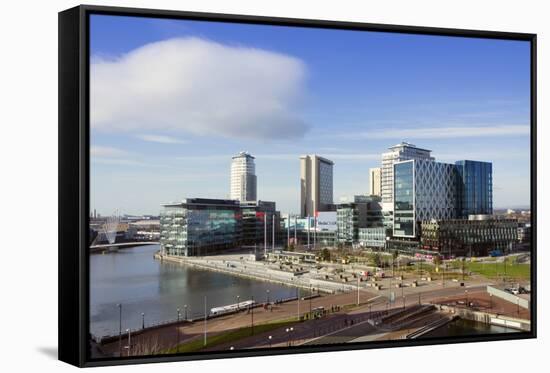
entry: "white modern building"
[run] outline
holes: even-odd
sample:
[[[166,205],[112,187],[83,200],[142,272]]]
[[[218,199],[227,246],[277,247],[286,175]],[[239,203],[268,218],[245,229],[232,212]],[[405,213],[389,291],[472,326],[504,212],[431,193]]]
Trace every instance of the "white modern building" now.
[[[240,152],[240,153],[232,157],[231,172],[230,199],[242,201],[257,201],[257,178],[255,174],[255,164],[253,156],[246,152]]]
[[[333,162],[317,155],[305,155],[300,157],[300,179],[301,199],[300,210],[303,217],[310,216],[314,216],[317,211],[327,211],[333,203]]]
[[[369,171],[369,194],[372,195],[382,196],[381,189],[381,169],[382,168],[379,167],[375,168],[370,168]]]
[[[457,215],[456,170],[455,165],[424,159],[414,159],[395,163],[393,175],[394,179],[393,237],[417,237],[417,223],[434,219],[439,220],[454,219]]]
[[[393,211],[393,196],[394,174],[394,164],[400,162],[413,159],[421,159],[433,161],[435,159],[431,155],[431,150],[423,149],[419,148],[412,144],[405,142],[400,143],[389,148],[390,151],[382,154],[381,183],[381,191],[382,201],[384,205],[384,210],[389,211]]]

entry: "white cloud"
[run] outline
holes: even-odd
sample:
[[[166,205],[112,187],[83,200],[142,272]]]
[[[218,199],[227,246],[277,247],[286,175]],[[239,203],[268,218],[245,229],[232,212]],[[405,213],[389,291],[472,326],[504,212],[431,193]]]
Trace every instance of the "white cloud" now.
[[[142,134],[144,135],[137,135],[136,137],[144,141],[151,142],[167,144],[183,144],[187,143],[187,141],[177,138],[168,136],[160,135]]]
[[[383,139],[433,139],[456,138],[479,137],[514,136],[527,135],[531,134],[529,125],[497,125],[495,126],[464,126],[420,128],[390,128],[382,130],[376,130],[351,134],[341,135],[344,137],[354,138]]]
[[[105,146],[91,146],[90,151],[91,156],[94,157],[123,157],[129,155],[129,153],[123,150],[117,148]]]
[[[309,129],[298,114],[305,95],[304,85],[306,68],[303,62],[296,58],[278,53],[239,46],[229,46],[198,38],[176,38],[144,45],[114,60],[93,58],[91,68],[91,125],[94,130],[117,132],[186,132],[198,135],[216,135],[239,138],[279,139],[300,137]]]

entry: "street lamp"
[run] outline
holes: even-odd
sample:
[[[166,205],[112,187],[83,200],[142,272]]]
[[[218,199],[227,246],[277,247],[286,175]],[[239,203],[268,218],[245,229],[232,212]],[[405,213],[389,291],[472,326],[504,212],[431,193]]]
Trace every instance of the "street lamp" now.
[[[268,336],[269,344],[270,349],[272,346],[272,335],[270,335]]]
[[[239,301],[240,297],[238,294],[236,298],[237,298],[237,313],[239,310]]]
[[[142,319],[142,328],[143,330],[145,326],[144,322],[144,319],[145,313],[141,313]]]
[[[188,318],[187,313],[188,305],[184,305],[185,315],[185,320],[186,322]]]
[[[268,288],[266,291],[266,303],[269,304],[269,297],[270,291]]]
[[[310,313],[309,317],[313,316],[311,315],[312,311],[312,286],[310,283],[310,287],[309,302],[309,306],[310,310],[309,311]]]
[[[180,317],[180,310],[178,307],[177,312],[177,325],[176,323],[177,331],[177,351],[179,354],[180,336],[180,329],[179,325]]]
[[[232,346],[231,345],[230,350],[234,350],[234,346]]]
[[[293,330],[293,327],[289,327],[291,328],[286,328],[286,332],[288,337],[288,341],[287,346],[291,347],[291,334]]]
[[[128,334],[128,347],[127,345],[128,351],[128,356],[132,355],[131,354],[131,334],[130,329],[126,329],[126,331]]]
[[[122,356],[122,304],[117,304],[117,305],[119,309],[119,356]]]
[[[254,297],[252,297],[252,304],[250,305],[251,317],[251,334],[254,335],[254,317],[253,319],[254,313]]]

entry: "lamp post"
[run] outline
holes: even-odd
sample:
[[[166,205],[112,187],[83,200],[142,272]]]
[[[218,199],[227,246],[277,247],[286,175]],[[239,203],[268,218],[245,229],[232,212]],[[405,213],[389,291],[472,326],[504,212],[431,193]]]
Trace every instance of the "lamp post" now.
[[[203,345],[206,346],[207,342],[207,297],[205,294],[204,299],[204,336]]]
[[[117,305],[119,309],[119,356],[122,356],[122,304],[118,303],[120,304]]]
[[[289,249],[290,245],[290,214],[288,214],[287,223],[287,250]]]
[[[177,312],[177,322],[176,326],[177,330],[177,351],[179,354],[180,336],[180,329],[179,325],[180,319],[180,310],[178,307]]]
[[[270,335],[268,336],[269,344],[270,349],[272,346],[272,336]]]
[[[288,338],[287,346],[291,347],[291,334],[293,330],[293,327],[289,327],[291,328],[286,328],[286,331]]]
[[[360,278],[358,274],[357,279],[357,307],[360,303],[360,286],[359,288]]]
[[[299,286],[297,289],[297,301],[298,299],[297,306],[297,315],[299,321],[300,319],[300,294],[301,296],[300,292],[301,288]]]
[[[297,217],[295,214],[294,219],[294,244],[296,247],[297,243]]]
[[[130,329],[126,329],[126,331],[128,334],[128,347],[127,345],[128,351],[128,356],[132,355],[131,354],[131,333]]]
[[[312,310],[312,286],[310,283],[310,287],[309,302],[309,308],[310,318],[312,315],[311,316]]]
[[[188,312],[187,314],[188,305],[184,305],[185,315],[185,321],[189,320],[188,319]]]
[[[146,328],[145,327],[144,319],[145,313],[141,313],[142,319],[142,329]]]
[[[310,217],[308,214],[307,219],[307,248],[309,251],[310,247]]]
[[[239,301],[240,297],[241,296],[237,295],[237,312],[238,312],[240,311],[239,306],[240,308],[240,303]]]
[[[270,300],[269,297],[270,291],[268,288],[266,291],[266,302],[268,305]]]
[[[405,308],[405,288],[403,286],[403,277],[401,277],[401,295],[403,298],[403,308]]]
[[[252,297],[252,303],[250,307],[251,315],[251,334],[254,335],[254,318],[253,320],[254,312],[254,297]]]

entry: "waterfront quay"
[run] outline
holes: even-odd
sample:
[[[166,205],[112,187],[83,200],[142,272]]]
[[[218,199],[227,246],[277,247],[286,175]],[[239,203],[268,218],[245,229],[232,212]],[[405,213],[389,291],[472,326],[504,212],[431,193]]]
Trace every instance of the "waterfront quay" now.
[[[201,257],[187,257],[163,255],[159,252],[155,254],[155,259],[162,261],[179,264],[212,271],[225,273],[230,275],[248,278],[256,280],[270,282],[302,289],[311,292],[332,294],[337,292],[348,291],[357,289],[357,285],[324,280],[313,265],[304,263],[296,265],[285,266],[280,263],[270,263],[263,260],[256,260],[257,255],[248,253],[242,253]]]
[[[421,271],[392,268],[386,270],[358,263],[345,264],[312,260],[304,253],[256,255],[253,250],[200,257],[181,257],[161,255],[157,245],[95,256],[92,271],[98,289],[92,292],[94,329],[107,332],[94,333],[94,356],[144,355],[213,350],[259,348],[317,344],[348,343],[423,337],[451,325],[452,334],[459,328],[454,321],[458,317],[479,324],[486,324],[490,333],[518,331],[491,325],[494,319],[504,325],[517,325],[529,329],[529,310],[489,294],[488,289],[501,281],[470,273]],[[253,300],[255,305],[222,315],[213,315],[210,309]],[[105,292],[106,284],[115,287],[112,296]],[[122,304],[123,314],[119,316],[117,299]],[[133,295],[138,293],[147,297],[136,301]],[[106,325],[108,329],[100,329],[98,322]]]

